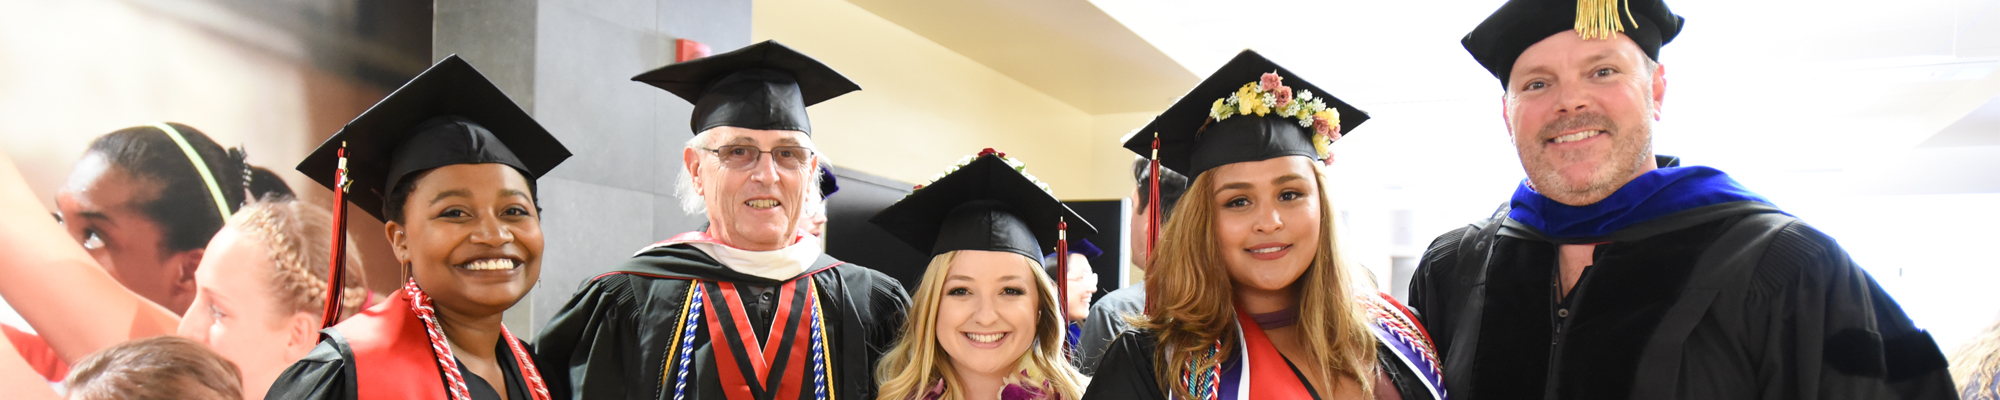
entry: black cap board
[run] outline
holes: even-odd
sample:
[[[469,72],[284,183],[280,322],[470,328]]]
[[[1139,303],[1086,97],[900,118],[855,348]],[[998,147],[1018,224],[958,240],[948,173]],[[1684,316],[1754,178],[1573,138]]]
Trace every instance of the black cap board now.
[[[774,41],[764,41],[734,51],[665,66],[634,76],[632,80],[646,83],[668,91],[695,105],[690,128],[697,134],[716,127],[725,126],[762,130],[791,130],[811,134],[806,107],[861,89],[858,85],[819,61]]]
[[[329,189],[335,188],[335,170],[340,165],[335,152],[346,146],[348,175],[352,186],[345,199],[379,219],[384,219],[383,202],[390,191],[410,174],[443,166],[461,164],[498,163],[518,169],[529,181],[539,178],[571,155],[565,146],[466,61],[455,55],[442,59],[348,123],[300,162],[295,168]]]
[[[1053,251],[1059,238],[1058,222],[1066,222],[1069,234],[1079,237],[1096,234],[1094,227],[1000,155],[984,153],[929,185],[917,189],[907,197],[876,214],[870,221],[920,251],[932,256],[959,250],[999,251],[1016,253],[1040,261],[1043,254]]]
[[[1461,40],[1461,45],[1506,88],[1514,64],[1526,49],[1555,34],[1573,30],[1587,38],[1608,38],[1621,31],[1634,42],[1654,61],[1658,61],[1660,48],[1675,39],[1686,20],[1672,12],[1662,0],[1510,0],[1503,4]]]
[[[1318,87],[1251,50],[1244,50],[1204,80],[1147,125],[1134,133],[1123,145],[1140,156],[1150,156],[1155,133],[1159,139],[1158,160],[1161,166],[1192,178],[1214,167],[1239,162],[1260,161],[1283,156],[1295,155],[1321,159],[1321,153],[1314,144],[1316,137],[1325,137],[1325,141],[1337,140],[1343,132],[1350,132],[1370,117],[1366,113],[1328,94]],[[1288,105],[1317,104],[1332,115],[1327,126],[1282,111],[1286,109],[1270,102],[1239,99],[1244,94],[1262,94],[1266,74],[1274,74],[1279,79],[1273,91],[1291,94]],[[1261,104],[1270,109],[1268,114],[1241,111]]]

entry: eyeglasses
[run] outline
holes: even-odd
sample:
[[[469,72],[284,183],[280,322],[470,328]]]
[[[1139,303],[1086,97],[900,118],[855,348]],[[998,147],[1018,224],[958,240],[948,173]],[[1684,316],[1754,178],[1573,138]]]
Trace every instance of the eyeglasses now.
[[[745,145],[727,145],[712,149],[702,149],[714,154],[722,161],[723,165],[731,169],[744,170],[749,169],[766,153],[770,154],[776,166],[781,169],[802,170],[808,166],[813,155],[813,150],[804,147],[792,146],[785,146],[775,147],[768,151],[762,150],[755,146]]]

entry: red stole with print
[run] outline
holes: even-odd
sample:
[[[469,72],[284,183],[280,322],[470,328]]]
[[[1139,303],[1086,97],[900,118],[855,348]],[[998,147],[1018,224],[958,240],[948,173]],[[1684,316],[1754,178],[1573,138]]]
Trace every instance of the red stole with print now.
[[[1240,383],[1249,385],[1249,399],[1308,399],[1312,398],[1306,386],[1292,370],[1278,350],[1273,346],[1261,327],[1245,312],[1238,308],[1237,316],[1244,343],[1243,363],[1246,368],[1255,372],[1248,374],[1248,382]]]

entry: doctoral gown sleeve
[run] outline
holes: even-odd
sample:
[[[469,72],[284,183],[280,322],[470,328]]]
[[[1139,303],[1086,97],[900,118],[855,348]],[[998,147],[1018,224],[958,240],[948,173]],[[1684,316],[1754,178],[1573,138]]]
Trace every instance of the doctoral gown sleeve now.
[[[1460,264],[1459,251],[1464,240],[1475,240],[1474,235],[1479,232],[1470,225],[1440,235],[1429,245],[1408,285],[1408,306],[1415,313],[1419,323],[1423,325],[1434,341],[1435,348],[1441,357],[1450,347],[1451,336],[1454,327],[1450,318],[1454,315],[1448,307],[1458,303],[1454,296],[1462,294],[1462,286],[1454,284],[1472,271],[1462,271]]]
[[[1948,399],[1957,397],[1943,357],[1930,335],[1916,327],[1897,303],[1836,244],[1833,239],[1802,223],[1793,223],[1774,237],[1745,295],[1745,310],[1753,315],[1749,324],[1750,338],[1762,338],[1762,364],[1776,367],[1780,379],[1769,379],[1761,391],[1767,398],[1838,399]]]
[[[1141,331],[1123,333],[1112,342],[1099,364],[1096,375],[1092,377],[1082,400],[1124,400],[1147,399],[1166,400],[1157,381],[1154,366],[1154,339],[1151,334]]]
[[[555,399],[651,399],[655,394],[665,355],[645,343],[653,337],[644,333],[674,322],[668,320],[679,314],[679,310],[648,310],[646,297],[655,292],[668,296],[667,292],[677,289],[684,295],[687,286],[684,282],[615,274],[600,277],[583,287],[550,321],[536,341],[536,364]]]
[[[859,392],[864,393],[864,397],[873,397],[875,392],[873,382],[874,366],[878,365],[882,356],[898,341],[905,323],[907,310],[911,300],[899,281],[877,271],[870,269],[865,270],[867,292],[870,297],[869,305],[863,320],[867,331],[866,343],[869,348],[863,373],[869,377],[868,381]]]
[[[358,397],[351,353],[346,344],[332,328],[322,331],[323,340],[306,356],[289,367],[277,377],[264,398],[278,400],[352,400]]]

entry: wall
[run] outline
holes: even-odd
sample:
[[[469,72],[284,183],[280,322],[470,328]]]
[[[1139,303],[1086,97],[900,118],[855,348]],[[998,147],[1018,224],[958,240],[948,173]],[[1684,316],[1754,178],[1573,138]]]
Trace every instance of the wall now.
[[[659,89],[630,80],[631,76],[672,62],[672,43],[679,38],[694,39],[723,50],[749,45],[750,7],[748,0],[438,0],[433,56],[457,53],[478,67],[565,144],[574,156],[539,181],[545,242],[541,277],[534,291],[504,318],[512,331],[530,337],[570,299],[581,283],[611,268],[645,245],[697,227],[703,220],[683,214],[672,191],[679,172],[681,147],[693,134],[687,130],[691,105]]]
[[[756,0],[751,35],[756,40],[774,39],[823,61],[856,82],[864,89],[811,108],[816,142],[837,165],[903,181],[926,182],[960,158],[990,146],[1025,161],[1029,171],[1049,184],[1060,199],[1118,199],[1130,192],[1129,154],[1117,148],[1116,138],[1151,119],[1126,114],[1090,115],[859,7],[841,0]],[[713,45],[719,52],[730,47]]]

